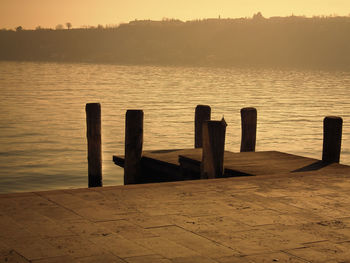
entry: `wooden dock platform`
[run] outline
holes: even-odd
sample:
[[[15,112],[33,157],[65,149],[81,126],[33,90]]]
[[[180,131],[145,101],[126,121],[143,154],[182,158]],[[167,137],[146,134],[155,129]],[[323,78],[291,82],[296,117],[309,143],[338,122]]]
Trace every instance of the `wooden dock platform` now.
[[[223,177],[250,176],[254,176],[296,173],[304,171],[316,171],[324,169],[328,164],[316,159],[304,157],[277,151],[247,152],[234,153],[229,151],[225,151],[224,156],[224,173]],[[144,151],[141,158],[142,172],[142,177],[140,183],[153,182],[177,181],[200,178],[200,168],[202,157],[202,148],[192,149],[159,150],[149,151]],[[124,167],[124,156],[112,156],[115,164]],[[341,166],[339,163],[337,166]]]
[[[190,262],[213,263],[244,262],[349,262],[350,255],[350,167],[335,163],[317,170],[268,175],[134,185],[68,190],[0,195],[0,262],[31,262],[35,263],[72,262],[119,262],[138,263],[142,262],[163,263],[183,263]]]

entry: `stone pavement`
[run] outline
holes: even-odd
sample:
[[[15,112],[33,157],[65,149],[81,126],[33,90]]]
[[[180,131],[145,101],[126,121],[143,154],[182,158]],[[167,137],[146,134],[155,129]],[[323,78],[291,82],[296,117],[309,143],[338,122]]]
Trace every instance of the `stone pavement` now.
[[[85,262],[172,263],[200,262],[205,263],[252,262],[350,262],[350,167],[335,165],[330,165],[320,170],[273,176],[247,177],[154,184],[121,186],[90,189],[64,190],[0,195],[0,262]]]

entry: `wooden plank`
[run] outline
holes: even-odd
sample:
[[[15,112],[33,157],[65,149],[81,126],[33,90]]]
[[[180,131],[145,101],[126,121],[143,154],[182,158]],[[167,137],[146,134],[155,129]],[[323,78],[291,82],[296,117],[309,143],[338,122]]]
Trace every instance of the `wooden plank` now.
[[[301,172],[320,172],[330,165],[319,160],[276,151],[248,152],[233,153],[229,151],[225,151],[224,156],[224,177],[243,176],[257,176],[294,173]],[[200,167],[202,159],[202,148],[196,149],[183,149],[169,150],[147,151],[143,152],[142,162],[144,168],[151,169],[151,171],[158,171],[158,176],[162,176],[166,177],[168,172],[173,179],[169,181],[191,179],[200,179]],[[115,157],[115,164],[122,163],[123,157]],[[345,167],[340,164],[332,164],[333,168]],[[165,181],[160,179],[160,181]]]
[[[224,163],[226,176],[238,176],[251,175],[256,176],[277,175],[294,174],[300,172],[311,172],[320,174],[330,172],[338,173],[339,171],[346,170],[350,167],[336,163],[332,164],[328,164],[316,159],[275,151],[266,151],[264,152],[251,152],[239,153],[225,152]],[[186,158],[194,158],[198,161],[200,157],[195,155],[187,155]]]
[[[143,172],[142,181],[145,182],[157,182],[176,181],[188,179],[197,179],[191,175],[188,177],[183,176],[180,165],[179,160],[179,155],[194,152],[201,152],[202,150],[200,147],[195,149],[183,149],[167,150],[145,151],[143,155],[141,163],[142,163]]]
[[[292,172],[300,168],[308,166],[318,161],[317,160],[276,151],[254,152],[246,152],[236,153],[225,151],[224,159],[225,175],[233,174],[232,175],[238,174],[245,175],[252,175],[256,176],[269,174],[286,173]],[[200,162],[201,158],[200,153],[189,153],[185,155],[180,156],[181,161],[188,161],[192,160],[193,164]]]
[[[199,154],[200,154],[201,157],[202,149],[200,148],[195,148],[197,149],[190,148],[192,149],[180,149],[166,150],[162,150],[144,151],[143,154],[144,157],[160,160],[160,161],[172,164],[179,165],[179,155],[185,155],[194,153]]]
[[[191,149],[193,148],[190,149],[181,149],[161,150],[157,150],[143,151],[142,155],[143,159],[144,157],[150,159],[158,160],[161,162],[168,163],[174,165],[179,165],[178,155],[184,155],[188,154],[197,153],[197,152],[201,154],[202,149],[201,148]],[[115,164],[121,167],[124,167],[124,163],[125,159],[123,155],[113,155],[113,160]]]

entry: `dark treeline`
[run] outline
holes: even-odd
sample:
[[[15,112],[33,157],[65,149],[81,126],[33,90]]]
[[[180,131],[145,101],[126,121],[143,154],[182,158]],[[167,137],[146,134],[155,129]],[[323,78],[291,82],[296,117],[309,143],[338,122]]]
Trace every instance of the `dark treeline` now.
[[[112,28],[97,28],[61,30],[41,29],[34,30],[0,31],[0,60],[79,62],[88,62],[130,64],[200,65],[234,66],[304,67],[309,68],[327,68],[350,69],[350,17],[276,17],[264,19],[259,12],[253,18],[231,19],[210,19],[184,22],[177,20],[153,21],[135,21]]]

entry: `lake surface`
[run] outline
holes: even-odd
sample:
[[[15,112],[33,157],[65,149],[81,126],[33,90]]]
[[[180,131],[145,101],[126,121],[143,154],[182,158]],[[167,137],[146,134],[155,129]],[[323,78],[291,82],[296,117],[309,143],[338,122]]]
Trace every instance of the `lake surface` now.
[[[332,115],[341,116],[344,120],[341,163],[350,164],[350,72],[301,71],[222,68],[162,67],[80,64],[0,62],[0,96],[1,100],[0,121],[0,192],[10,192],[87,187],[87,160],[85,104],[91,102],[100,102],[102,107],[103,176],[105,186],[123,184],[123,170],[112,163],[112,154],[124,154],[124,118],[127,109],[144,109],[144,149],[165,149],[194,147],[194,109],[197,104],[207,104],[212,106],[212,119],[220,119],[224,116],[228,124],[226,135],[226,150],[240,151],[240,108],[245,107],[256,107],[258,111],[257,151],[268,150],[277,150],[320,159],[322,154],[323,124],[323,116]]]

